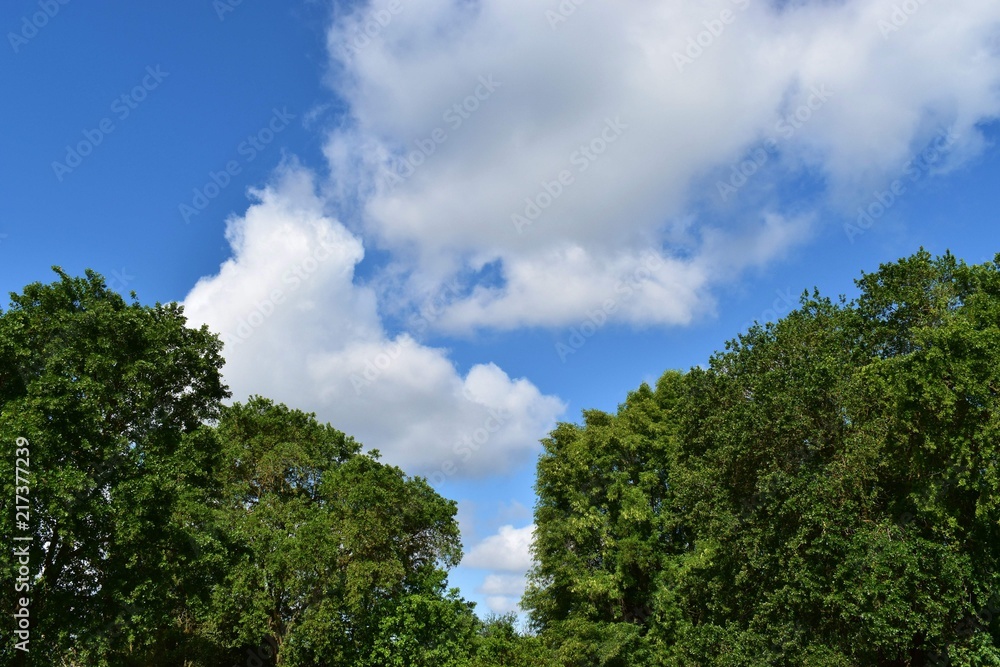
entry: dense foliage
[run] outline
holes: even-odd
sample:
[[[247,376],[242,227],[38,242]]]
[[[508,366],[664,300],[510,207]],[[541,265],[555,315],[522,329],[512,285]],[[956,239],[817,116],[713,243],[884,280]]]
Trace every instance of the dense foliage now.
[[[425,481],[378,462],[377,453],[363,454],[358,443],[315,417],[260,398],[224,407],[219,338],[204,329],[188,329],[179,306],[128,304],[93,273],[73,279],[59,271],[59,282],[29,285],[0,316],[0,490],[4,504],[0,532],[5,548],[29,533],[30,651],[18,651],[10,639],[20,559],[5,558],[0,575],[0,615],[6,618],[0,664],[99,666],[346,665],[362,667],[526,665],[538,643],[516,634],[510,616],[481,622],[470,605],[445,587],[445,573],[461,556],[455,503],[438,496]],[[15,489],[15,454],[19,437],[30,443],[28,489]],[[30,502],[28,526],[16,524],[12,500],[18,495]]]
[[[733,342],[704,369],[666,373],[654,388],[642,386],[614,414],[586,411],[583,426],[561,424],[547,440],[538,471],[536,566],[527,598],[536,627],[565,665],[815,665],[867,667],[873,665],[1000,665],[1000,620],[996,617],[1000,580],[1000,262],[969,267],[949,255],[936,259],[923,252],[859,279],[860,297],[850,302],[803,295],[800,308],[776,324],[756,326]]]
[[[31,653],[0,644],[0,664],[91,666],[625,667],[642,666],[1000,666],[1000,261],[974,267],[922,252],[861,278],[854,301],[804,294],[799,308],[779,322],[750,328],[701,368],[667,374],[630,394],[615,414],[586,410],[581,424],[560,424],[545,441],[537,478],[535,566],[524,601],[534,627],[529,635],[518,632],[514,615],[481,621],[445,579],[461,555],[455,504],[315,417],[259,397],[226,406],[220,341],[206,329],[189,329],[177,305],[127,303],[95,274],[27,286],[0,315],[0,536],[7,548],[29,532]],[[16,556],[0,568],[0,616],[12,620],[20,564]],[[30,492],[15,487],[16,447],[30,441]],[[18,494],[31,505],[27,527],[12,509]]]
[[[178,306],[127,304],[94,274],[75,280],[64,275],[53,285],[33,284],[13,296],[11,306],[0,318],[0,439],[3,443],[0,486],[5,510],[0,520],[5,551],[14,543],[15,440],[25,437],[30,443],[30,528],[35,536],[30,546],[32,653],[33,664],[101,664],[99,657],[143,652],[155,645],[169,643],[188,621],[193,601],[207,592],[201,571],[186,565],[189,542],[182,517],[198,504],[199,489],[207,485],[216,454],[206,438],[194,437],[203,421],[218,417],[220,402],[227,394],[219,376],[221,343],[206,330],[187,329]],[[6,558],[0,581],[3,617],[11,619],[14,566]],[[11,665],[14,653],[6,640],[0,654]]]

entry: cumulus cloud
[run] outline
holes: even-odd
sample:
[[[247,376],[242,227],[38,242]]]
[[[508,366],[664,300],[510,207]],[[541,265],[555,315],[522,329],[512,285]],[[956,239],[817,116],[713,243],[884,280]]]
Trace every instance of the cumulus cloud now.
[[[526,577],[522,575],[497,575],[493,574],[486,577],[477,592],[485,596],[486,603],[492,612],[500,614],[519,611],[520,607],[519,602],[523,595],[526,588]]]
[[[503,473],[528,460],[565,405],[524,378],[513,378],[487,359],[462,373],[442,349],[422,343],[424,333],[464,334],[479,328],[562,327],[582,321],[680,326],[712,312],[716,288],[787,255],[807,241],[831,210],[847,214],[904,171],[906,162],[948,133],[947,152],[926,173],[944,173],[983,150],[980,126],[1000,115],[1000,4],[978,0],[792,0],[624,0],[616,3],[521,0],[379,0],[349,4],[328,29],[329,84],[347,113],[322,140],[328,172],[318,185],[310,171],[289,164],[226,229],[233,257],[192,289],[184,304],[193,324],[207,323],[226,338],[226,377],[239,399],[258,392],[308,410],[382,451],[388,460],[433,480]],[[462,566],[489,572],[480,589],[494,611],[511,610],[524,586],[533,527],[506,526],[472,547]],[[366,283],[355,275],[367,247],[384,251]],[[784,194],[791,176],[809,180],[809,198]],[[405,332],[389,334],[386,315]]]
[[[949,149],[928,173],[946,172],[983,149],[979,127],[1000,114],[1000,3],[909,1],[627,0],[619,3],[518,0],[406,0],[400,3],[356,3],[329,28],[330,84],[346,114],[322,140],[328,172],[317,186],[311,173],[294,165],[285,168],[242,216],[229,220],[227,235],[234,257],[196,285],[184,301],[190,318],[224,333],[228,380],[239,398],[257,391],[310,410],[385,452],[388,460],[435,479],[501,473],[528,459],[564,405],[524,378],[513,378],[487,359],[461,372],[443,349],[425,344],[423,334],[576,325],[582,320],[680,326],[712,312],[716,288],[792,252],[810,238],[829,211],[852,211],[946,130]],[[808,202],[781,194],[789,176],[806,176],[813,185]],[[365,284],[354,275],[368,245],[384,251]],[[734,176],[749,160],[759,163],[750,175]],[[389,334],[385,316],[404,332]],[[486,558],[481,544],[468,562]]]
[[[453,476],[466,477],[505,472],[537,452],[537,443],[565,407],[559,399],[541,394],[529,380],[511,378],[493,363],[477,364],[462,376],[443,350],[422,345],[405,333],[390,339],[380,320],[374,289],[355,283],[355,268],[365,255],[361,241],[325,211],[311,173],[295,164],[284,167],[270,186],[254,193],[256,201],[243,216],[229,219],[226,232],[233,253],[216,274],[199,280],[183,303],[192,325],[205,324],[221,334],[226,344],[225,377],[239,400],[257,392],[312,412],[382,452],[387,461],[438,482]]]
[[[533,524],[516,530],[512,525],[501,526],[497,534],[488,537],[472,548],[462,561],[462,565],[466,567],[513,573],[523,573],[532,566],[531,546],[535,527]]]
[[[775,194],[774,183],[791,172],[813,176],[825,204],[847,212],[945,129],[958,138],[942,168],[958,163],[982,148],[977,126],[1000,112],[999,4],[970,0],[936,3],[867,0],[796,2],[745,0],[557,3],[532,0],[406,0],[388,21],[370,23],[380,4],[335,22],[328,35],[332,63],[331,84],[350,107],[350,119],[326,139],[331,194],[362,214],[364,233],[393,255],[393,275],[406,279],[395,307],[438,298],[444,283],[459,278],[467,289],[449,292],[436,326],[445,330],[567,325],[603,305],[653,255],[659,262],[610,316],[626,323],[683,324],[712,308],[712,288],[787,254],[810,236],[811,217]],[[768,164],[722,206],[716,184],[729,178],[731,168],[770,139]],[[346,48],[366,25],[378,26],[362,48]]]
[[[526,587],[526,574],[532,565],[531,547],[535,528],[534,524],[518,529],[510,525],[501,526],[497,533],[486,538],[474,546],[463,559],[462,566],[466,568],[487,570],[491,572],[486,575],[477,592],[485,596],[486,605],[495,613],[504,613],[518,611],[519,603]]]

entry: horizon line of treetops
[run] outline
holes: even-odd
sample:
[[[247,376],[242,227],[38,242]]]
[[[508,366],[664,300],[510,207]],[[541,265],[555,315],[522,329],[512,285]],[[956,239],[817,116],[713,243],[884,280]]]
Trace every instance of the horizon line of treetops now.
[[[0,644],[2,665],[120,666],[589,667],[661,666],[976,667],[1000,664],[1000,260],[975,266],[922,251],[858,278],[859,296],[851,301],[804,293],[796,309],[777,322],[754,325],[712,356],[705,368],[669,372],[630,393],[615,413],[585,409],[580,423],[561,423],[545,438],[537,466],[534,565],[522,603],[531,623],[520,629],[514,614],[480,619],[446,577],[462,557],[455,502],[439,495],[424,478],[409,476],[317,417],[258,396],[232,406],[222,376],[224,343],[208,328],[188,328],[180,305],[128,303],[95,272],[26,286],[0,314],[0,492],[8,509],[0,517],[3,544],[29,544],[23,556],[7,558],[0,574],[0,614],[13,632],[24,618],[28,634]]]

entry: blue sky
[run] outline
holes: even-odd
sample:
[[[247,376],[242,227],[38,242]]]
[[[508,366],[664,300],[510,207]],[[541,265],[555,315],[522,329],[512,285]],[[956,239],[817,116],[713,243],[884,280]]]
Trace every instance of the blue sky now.
[[[530,0],[401,0],[352,3],[208,0],[150,3],[9,0],[1,11],[0,125],[0,287],[12,292],[35,280],[49,281],[54,263],[75,274],[94,267],[122,292],[135,289],[143,302],[182,300],[193,323],[207,323],[227,339],[227,378],[238,399],[257,392],[317,413],[414,474],[428,475],[459,506],[468,557],[451,579],[483,611],[513,609],[529,562],[533,471],[538,442],[558,420],[576,421],[582,408],[615,409],[629,391],[669,369],[697,366],[753,320],[767,321],[788,312],[803,289],[850,295],[857,275],[924,247],[981,263],[998,253],[1000,65],[1000,7],[972,0],[943,3],[854,0],[840,3],[733,0],[619,3]]]

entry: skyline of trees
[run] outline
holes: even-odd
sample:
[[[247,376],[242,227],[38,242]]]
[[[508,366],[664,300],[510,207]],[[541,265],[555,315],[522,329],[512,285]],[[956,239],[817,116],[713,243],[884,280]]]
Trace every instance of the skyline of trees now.
[[[0,663],[15,665],[272,665],[447,666],[791,665],[842,666],[1000,665],[1000,405],[1000,261],[969,267],[949,254],[935,258],[923,251],[859,278],[856,300],[804,294],[798,308],[777,322],[754,326],[725,345],[704,368],[665,372],[653,388],[643,383],[613,413],[585,409],[581,423],[561,423],[545,438],[537,469],[535,564],[523,602],[532,623],[523,633],[512,615],[481,620],[446,577],[462,556],[456,504],[327,423],[259,395],[227,406],[221,342],[208,328],[189,329],[179,305],[127,303],[95,273],[25,287],[0,314],[0,487],[8,510],[15,495],[14,444],[18,437],[31,441],[31,654],[0,645]],[[0,573],[0,587],[14,591],[18,564],[9,559]],[[14,512],[4,511],[0,526],[6,545],[16,532]],[[16,602],[10,592],[0,600],[0,613],[11,620]]]
[[[655,388],[644,385],[629,395],[616,414],[586,410],[583,425],[561,424],[548,439],[538,467],[535,554],[538,562],[526,600],[536,629],[566,664],[761,665],[1000,665],[1000,625],[995,617],[1000,577],[1000,262],[969,267],[949,255],[934,259],[924,251],[858,279],[861,295],[852,302],[804,295],[799,308],[776,323],[755,326],[731,342],[703,368],[663,374]]]

